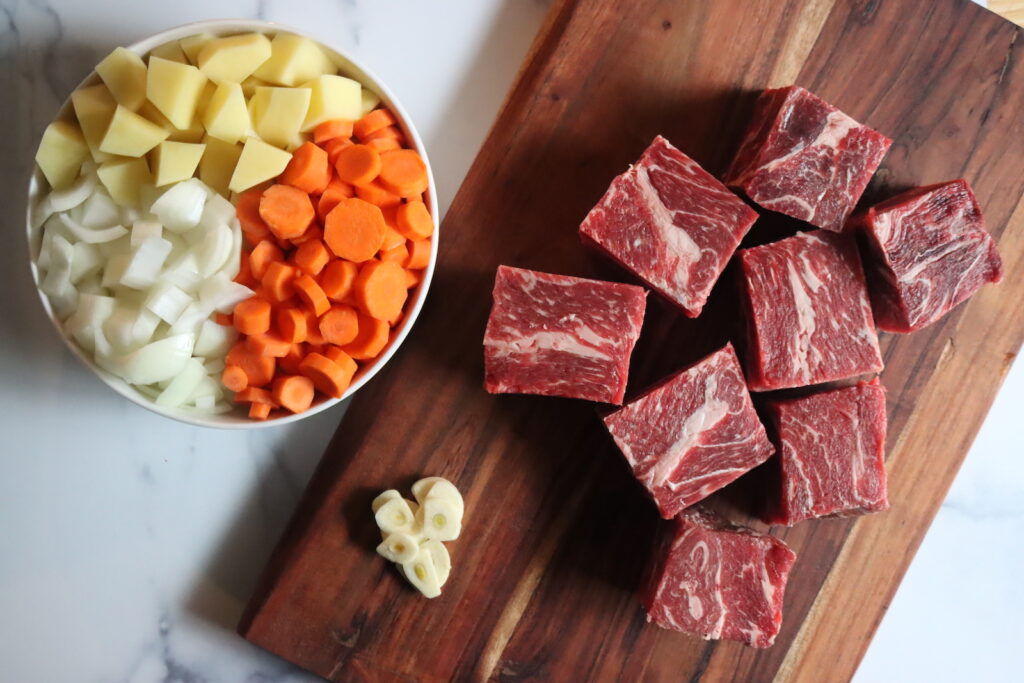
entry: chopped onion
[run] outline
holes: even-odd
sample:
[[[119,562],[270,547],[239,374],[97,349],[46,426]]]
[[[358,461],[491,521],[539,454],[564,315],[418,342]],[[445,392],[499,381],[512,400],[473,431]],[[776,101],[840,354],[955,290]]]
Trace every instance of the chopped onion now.
[[[195,254],[188,251],[167,267],[161,276],[162,280],[174,285],[186,292],[192,294],[196,293],[202,283],[202,279],[199,273]]]
[[[191,358],[194,342],[194,334],[180,334],[167,337],[144,346],[119,359],[120,374],[125,380],[133,384],[150,384],[172,378],[181,372]]]
[[[207,278],[217,272],[225,263],[231,255],[233,244],[233,235],[231,229],[223,224],[209,229],[201,243],[194,248],[199,272],[202,277]]]
[[[52,191],[47,197],[48,207],[52,213],[56,213],[68,211],[82,204],[92,195],[97,185],[97,175],[80,175],[74,184],[63,190]]]
[[[147,238],[154,237],[161,238],[163,229],[160,223],[153,221],[136,220],[132,224],[130,239],[130,243],[131,247],[135,247]],[[173,248],[173,243],[169,241],[168,242]]]
[[[145,303],[145,307],[169,324],[173,324],[191,302],[193,298],[176,286],[165,282],[159,284],[151,291]]]
[[[200,301],[207,305],[212,309],[222,313],[229,313],[239,303],[253,296],[254,292],[249,288],[231,280],[224,273],[217,273],[204,282],[199,291]]]
[[[78,222],[84,227],[90,229],[101,229],[121,224],[122,218],[115,203],[106,193],[98,191],[86,200],[82,206],[82,211]]]
[[[212,313],[212,309],[202,304],[201,302],[193,300],[186,307],[171,326],[170,331],[173,334],[188,332],[198,334],[198,329],[204,320],[207,320]]]
[[[98,272],[103,265],[104,261],[97,247],[93,245],[83,242],[78,242],[73,245],[73,252],[70,276],[72,283],[78,283],[85,278]]]
[[[157,398],[155,402],[159,405],[166,407],[177,407],[186,402],[200,382],[206,375],[203,365],[200,361],[194,358],[189,358],[180,372],[175,376]]]
[[[173,245],[168,241],[159,237],[149,237],[142,240],[133,250],[129,258],[128,264],[120,280],[120,284],[133,289],[142,289],[152,286],[157,280],[164,262],[171,251]]]
[[[126,253],[120,253],[108,257],[106,265],[104,268],[101,285],[108,288],[118,286],[127,268],[130,261],[130,254]]]
[[[195,227],[201,218],[208,194],[205,185],[197,179],[193,178],[175,184],[153,203],[150,210],[168,230],[179,233],[187,231]]]
[[[113,313],[106,321],[103,328],[107,337],[116,349],[122,352],[133,350],[149,342],[160,322],[160,318],[148,310],[139,306],[123,302],[119,302]]]
[[[91,230],[75,223],[65,214],[58,214],[64,226],[77,240],[93,244],[111,242],[129,233],[123,226],[117,225],[105,229]]]
[[[89,350],[95,350],[95,334],[114,311],[115,301],[113,297],[87,294],[80,294],[77,309],[64,323],[64,328],[67,333],[75,338],[80,345]]]
[[[237,331],[232,327],[221,325],[211,320],[206,320],[202,323],[193,351],[195,355],[210,358],[224,358],[237,338]],[[223,367],[218,370],[209,369],[210,373],[222,371]],[[208,361],[207,366],[215,361]]]

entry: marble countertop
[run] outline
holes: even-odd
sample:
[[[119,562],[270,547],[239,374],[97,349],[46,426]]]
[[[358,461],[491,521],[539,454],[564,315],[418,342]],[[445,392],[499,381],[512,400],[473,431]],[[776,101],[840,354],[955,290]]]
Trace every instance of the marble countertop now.
[[[249,432],[196,429],[153,415],[110,392],[64,349],[39,306],[25,265],[22,233],[23,189],[38,135],[67,93],[109,49],[179,23],[215,17],[263,17],[309,30],[349,50],[392,86],[419,125],[434,163],[442,209],[447,207],[485,136],[547,7],[542,0],[480,0],[460,2],[325,0],[177,0],[169,2],[50,0],[0,0],[0,88],[5,106],[0,107],[3,233],[0,239],[0,426],[0,641],[1,681],[297,681],[311,678],[235,636],[233,629],[254,582],[340,417],[342,406],[294,425]],[[1024,367],[1017,363],[886,617],[857,677],[859,681],[1010,681],[1019,675],[1015,656],[1018,616],[1024,609],[1024,548],[1019,527],[1024,509],[1023,425]]]

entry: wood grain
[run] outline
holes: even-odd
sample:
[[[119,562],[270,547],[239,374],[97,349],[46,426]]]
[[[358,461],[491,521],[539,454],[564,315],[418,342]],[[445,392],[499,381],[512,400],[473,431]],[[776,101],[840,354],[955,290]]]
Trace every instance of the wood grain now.
[[[772,680],[842,680],[849,679],[1024,337],[1024,203],[1024,74],[1015,51],[1019,30],[967,1],[823,0],[676,2],[649,0],[566,0],[556,3],[507,102],[444,222],[437,279],[417,328],[387,369],[361,392],[332,441],[239,627],[252,642],[333,680]],[[662,133],[713,172],[721,172],[733,153],[758,89],[791,81],[800,83],[897,140],[865,198],[878,199],[908,186],[967,176],[974,186],[1005,260],[1007,277],[934,326],[911,336],[883,336],[890,423],[890,512],[855,520],[819,520],[776,532],[799,553],[786,595],[784,627],[775,647],[760,652],[731,642],[707,642],[648,626],[633,594],[653,540],[664,526],[603,431],[591,404],[528,396],[489,396],[483,392],[481,340],[498,263],[622,281],[623,272],[580,247],[575,228],[612,178],[636,158],[655,133]],[[421,599],[373,551],[377,533],[368,511],[371,498],[383,488],[407,486],[424,474],[445,474],[467,494],[467,524],[462,538],[451,545],[454,570],[441,598]],[[631,373],[630,392],[719,346],[733,333],[737,307],[728,271],[699,320],[687,320],[653,296]],[[761,475],[757,470],[716,496],[713,504],[739,522],[749,522]],[[797,229],[794,221],[765,215],[750,234],[747,244],[768,241]]]

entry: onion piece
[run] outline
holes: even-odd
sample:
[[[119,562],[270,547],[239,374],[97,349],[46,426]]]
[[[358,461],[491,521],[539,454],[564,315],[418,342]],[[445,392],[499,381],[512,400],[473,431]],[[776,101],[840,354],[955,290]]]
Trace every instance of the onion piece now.
[[[98,272],[103,265],[104,261],[97,247],[93,245],[83,242],[78,242],[73,245],[73,252],[70,275],[71,282],[76,284],[85,278]]]
[[[194,358],[189,358],[182,369],[170,382],[155,400],[155,404],[167,407],[177,407],[184,404],[203,378],[207,377],[202,362]]]
[[[128,234],[127,229],[119,225],[103,229],[91,230],[75,223],[65,214],[58,214],[59,218],[65,227],[77,240],[93,244],[110,242]]]
[[[162,282],[151,290],[145,301],[145,307],[169,324],[173,324],[192,301],[191,297],[185,292],[176,286],[165,282]]]
[[[151,384],[172,378],[181,372],[191,357],[195,337],[191,334],[181,334],[169,336],[148,344],[121,358],[118,364],[122,378],[133,384]]]
[[[52,213],[66,212],[84,203],[94,191],[97,185],[97,176],[93,174],[82,174],[74,184],[64,189],[50,192],[45,201]]]
[[[153,203],[150,210],[169,231],[181,233],[190,230],[196,226],[201,217],[208,195],[206,187],[199,179],[192,178],[175,184]]]
[[[155,221],[137,220],[132,223],[130,239],[130,244],[133,248],[137,246],[144,240],[151,237],[163,238],[162,234],[163,228],[161,224]],[[173,246],[173,242],[167,242]]]
[[[254,293],[252,289],[231,280],[222,273],[216,273],[203,283],[199,291],[200,301],[219,313],[230,313],[237,304],[251,297]]]
[[[216,359],[226,356],[231,347],[237,339],[238,335],[236,328],[221,325],[211,320],[205,320],[200,327],[193,353],[198,356]],[[216,372],[208,368],[208,373]],[[208,361],[207,366],[215,361]],[[223,367],[219,368],[221,372]]]
[[[197,264],[200,275],[204,278],[208,278],[218,271],[230,257],[233,245],[233,235],[231,229],[226,225],[222,224],[211,228],[207,231],[203,239],[193,250],[196,255]]]
[[[78,221],[83,227],[94,230],[111,227],[120,224],[122,220],[118,207],[106,193],[98,190],[85,201],[81,208],[81,214]]]
[[[120,284],[133,289],[143,289],[152,286],[158,278],[164,262],[172,249],[172,244],[168,241],[159,237],[149,237],[144,239],[133,249],[124,272],[120,280]]]

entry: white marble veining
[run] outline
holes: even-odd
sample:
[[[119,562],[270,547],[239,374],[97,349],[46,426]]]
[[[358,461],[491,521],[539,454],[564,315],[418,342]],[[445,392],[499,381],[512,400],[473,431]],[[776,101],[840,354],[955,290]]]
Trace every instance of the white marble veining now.
[[[22,223],[25,184],[38,135],[66,94],[108,50],[173,25],[206,18],[262,16],[314,32],[353,52],[393,88],[414,117],[427,143],[438,179],[442,208],[448,205],[486,133],[545,12],[544,0],[305,0],[172,0],[168,1],[0,0],[0,170],[0,217],[0,426],[0,681],[262,682],[310,680],[309,676],[235,637],[233,628],[258,574],[343,411],[340,407],[295,425],[246,433],[191,428],[148,413],[110,392],[64,350],[38,305],[25,262]],[[1020,530],[1024,386],[1024,372],[1019,363],[881,628],[858,677],[862,681],[962,680],[984,658],[975,680],[1011,680],[1017,672],[1013,646],[1024,601],[1018,577],[1024,568]]]

